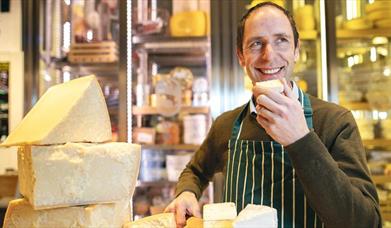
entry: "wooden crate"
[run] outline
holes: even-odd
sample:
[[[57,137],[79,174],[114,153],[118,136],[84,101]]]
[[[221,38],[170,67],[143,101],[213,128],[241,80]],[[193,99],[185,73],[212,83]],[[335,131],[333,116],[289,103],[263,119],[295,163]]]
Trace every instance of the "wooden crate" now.
[[[70,50],[68,54],[68,60],[72,63],[110,63],[118,61],[118,57],[117,48],[115,42],[111,41],[103,41],[105,42],[83,43],[76,43],[71,45]]]
[[[0,198],[5,197],[14,197],[16,192],[17,184],[18,180],[18,176],[16,175],[0,175]]]

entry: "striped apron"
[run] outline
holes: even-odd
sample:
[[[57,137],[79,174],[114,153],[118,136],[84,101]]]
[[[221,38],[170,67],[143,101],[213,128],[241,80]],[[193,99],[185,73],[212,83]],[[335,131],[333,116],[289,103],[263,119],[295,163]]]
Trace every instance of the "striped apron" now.
[[[241,112],[235,121],[228,147],[228,159],[225,178],[224,195],[224,202],[235,202],[238,213],[248,204],[258,204],[272,207],[277,210],[278,226],[280,228],[323,227],[322,222],[307,202],[304,192],[289,158],[288,154],[282,145],[274,141],[261,141],[239,140],[243,119],[250,104],[248,103]],[[312,110],[309,97],[299,89],[299,99],[302,105],[308,127],[312,129]]]

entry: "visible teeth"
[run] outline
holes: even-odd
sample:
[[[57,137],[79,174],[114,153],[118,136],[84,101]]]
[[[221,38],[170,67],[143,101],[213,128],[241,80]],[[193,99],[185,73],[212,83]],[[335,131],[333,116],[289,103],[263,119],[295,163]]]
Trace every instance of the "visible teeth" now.
[[[280,69],[281,68],[273,68],[275,69],[260,70],[265,74],[273,74],[277,73]]]

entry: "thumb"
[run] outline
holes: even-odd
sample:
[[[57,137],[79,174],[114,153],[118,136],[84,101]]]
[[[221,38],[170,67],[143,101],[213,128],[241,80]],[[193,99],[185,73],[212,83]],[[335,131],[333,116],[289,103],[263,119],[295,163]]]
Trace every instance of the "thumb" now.
[[[283,82],[284,89],[284,93],[287,97],[291,98],[296,99],[295,94],[294,94],[292,89],[291,86],[290,87],[286,79],[284,78],[282,79],[281,80],[282,84]]]
[[[191,214],[195,217],[201,218],[200,208],[198,204],[198,203],[194,205],[192,205],[192,206],[190,210],[191,210]]]

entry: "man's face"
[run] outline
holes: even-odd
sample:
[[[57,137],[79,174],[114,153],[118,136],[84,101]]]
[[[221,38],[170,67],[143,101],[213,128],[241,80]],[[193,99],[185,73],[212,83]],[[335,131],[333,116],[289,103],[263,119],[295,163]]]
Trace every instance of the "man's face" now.
[[[246,19],[242,46],[243,48],[243,52],[237,51],[241,67],[244,67],[253,84],[260,81],[285,78],[289,80],[293,70],[295,61],[299,58],[299,47],[295,48],[294,45],[294,38],[292,29],[289,20],[281,10],[270,6],[266,6],[256,10]]]

